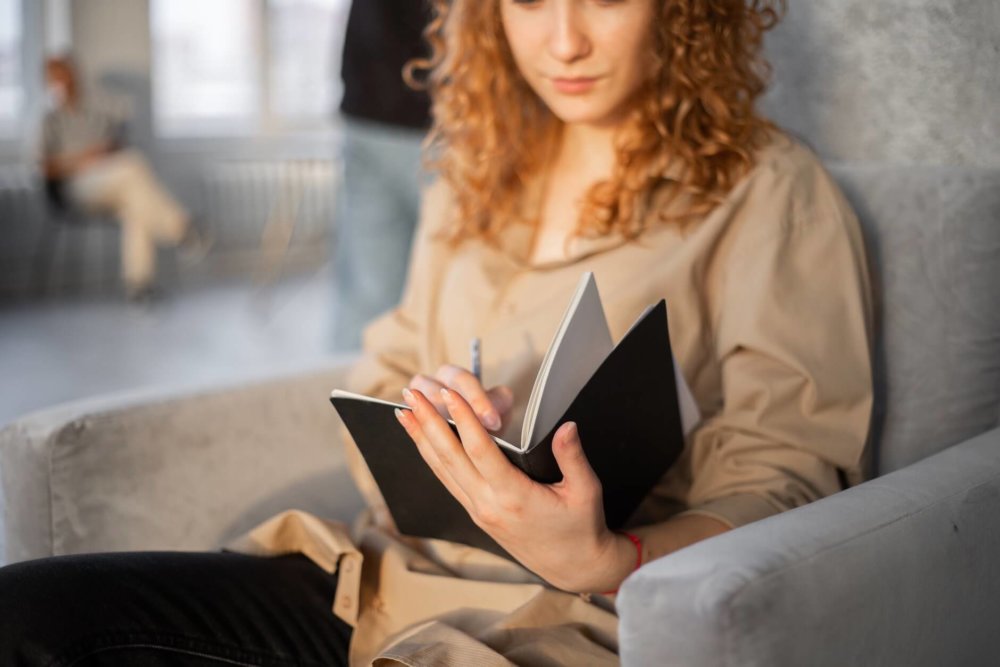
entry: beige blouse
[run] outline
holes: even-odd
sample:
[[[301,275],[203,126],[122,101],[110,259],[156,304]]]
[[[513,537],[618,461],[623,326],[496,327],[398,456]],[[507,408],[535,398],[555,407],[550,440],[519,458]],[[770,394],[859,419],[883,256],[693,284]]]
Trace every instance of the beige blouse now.
[[[454,213],[447,187],[439,184],[427,191],[406,289],[400,305],[371,324],[365,335],[365,354],[352,373],[350,390],[398,401],[400,390],[416,372],[432,373],[445,362],[468,366],[468,343],[475,335],[482,339],[484,385],[510,385],[518,407],[505,436],[517,438],[525,402],[540,362],[582,272],[594,271],[614,339],[618,339],[648,304],[666,298],[674,353],[705,418],[689,437],[681,460],[665,475],[632,520],[633,525],[660,522],[681,511],[710,515],[734,527],[813,501],[864,478],[872,388],[869,345],[871,314],[869,283],[859,224],[842,195],[812,153],[781,134],[757,155],[757,165],[704,220],[686,230],[656,222],[635,242],[616,237],[573,240],[566,262],[531,263],[532,227],[517,224],[505,234],[500,248],[473,240],[452,248],[440,235]],[[612,598],[579,596],[555,590],[514,562],[466,546],[394,535],[379,493],[355,447],[348,441],[349,464],[370,508],[352,529],[295,511],[276,517],[238,542],[237,548],[254,553],[304,552],[329,571],[341,571],[334,612],[355,625],[350,665],[450,665],[617,664],[617,621]],[[653,195],[647,215],[656,215],[663,193]]]

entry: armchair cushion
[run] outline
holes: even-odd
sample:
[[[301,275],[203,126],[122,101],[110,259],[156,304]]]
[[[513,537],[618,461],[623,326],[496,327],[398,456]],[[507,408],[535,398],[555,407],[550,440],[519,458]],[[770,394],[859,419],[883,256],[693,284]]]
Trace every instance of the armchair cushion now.
[[[875,349],[876,403],[872,426],[879,473],[896,470],[996,426],[1000,409],[1000,173],[1000,169],[859,164],[831,164],[831,171],[859,216],[866,235],[876,293],[879,337]]]
[[[1000,652],[1000,637],[995,626],[1000,614],[1000,535],[995,518],[1000,514],[1000,432],[998,428],[908,467],[827,498],[686,548],[641,568],[624,583],[618,599],[623,665],[782,666],[992,664]]]
[[[133,394],[72,404],[29,415],[0,431],[0,484],[5,500],[6,561],[11,562],[36,557],[94,551],[149,549],[214,549],[277,512],[295,508],[350,521],[362,504],[344,465],[337,416],[327,400],[330,392],[343,378],[343,367],[337,366],[305,374],[242,384],[238,387]]]

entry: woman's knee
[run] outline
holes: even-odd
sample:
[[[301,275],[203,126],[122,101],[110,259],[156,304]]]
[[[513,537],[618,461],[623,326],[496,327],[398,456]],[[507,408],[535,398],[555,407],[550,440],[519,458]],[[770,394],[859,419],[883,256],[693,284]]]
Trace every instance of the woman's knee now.
[[[170,590],[176,586],[192,588],[192,582],[174,581],[171,575],[177,563],[186,559],[180,554],[134,553],[110,553],[54,557],[17,563],[0,569],[0,665],[17,664],[45,664],[92,645],[99,645],[121,634],[175,627],[187,630],[175,617],[183,617],[171,602]]]
[[[61,558],[48,558],[17,563],[0,568],[0,664],[46,664],[63,648],[62,642],[72,637],[74,628],[86,624],[87,610],[80,607],[80,598],[74,586],[69,585],[68,570],[79,570],[72,560]]]
[[[262,655],[302,655],[319,664],[340,664],[344,661],[328,657],[345,655],[351,629],[329,612],[337,580],[303,557],[258,558],[226,553],[171,553],[143,552],[58,557],[20,563],[0,569],[0,664],[48,664],[63,657],[124,641],[146,645],[191,644],[202,653],[234,647],[247,647]]]
[[[49,607],[55,607],[60,604],[62,596],[56,588],[55,581],[64,567],[59,558],[47,558],[16,563],[0,568],[0,626],[7,627],[9,621],[21,621],[40,612],[47,613]]]

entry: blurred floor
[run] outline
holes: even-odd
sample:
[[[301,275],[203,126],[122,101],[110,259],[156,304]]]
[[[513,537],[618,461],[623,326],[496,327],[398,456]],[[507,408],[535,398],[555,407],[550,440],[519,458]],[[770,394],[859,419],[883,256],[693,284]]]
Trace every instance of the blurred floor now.
[[[86,300],[19,305],[0,308],[0,426],[27,412],[59,403],[101,394],[154,386],[173,386],[226,380],[273,371],[303,368],[327,358],[330,304],[328,269],[286,278],[264,289],[245,281],[179,289],[146,308],[111,297]]]

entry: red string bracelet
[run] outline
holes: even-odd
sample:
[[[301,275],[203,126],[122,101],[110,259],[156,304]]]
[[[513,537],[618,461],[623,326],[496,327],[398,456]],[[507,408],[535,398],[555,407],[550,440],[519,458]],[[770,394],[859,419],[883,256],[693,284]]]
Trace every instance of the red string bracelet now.
[[[625,531],[614,531],[626,537],[632,542],[636,549],[637,554],[635,567],[634,567],[633,572],[639,569],[642,564],[642,543],[640,538],[633,534]],[[612,595],[618,593],[618,587],[616,589],[602,593],[604,595]]]

